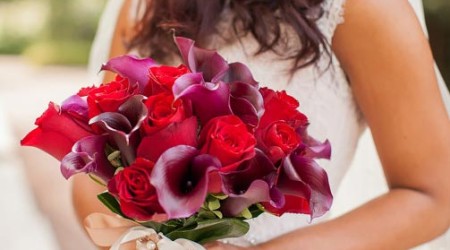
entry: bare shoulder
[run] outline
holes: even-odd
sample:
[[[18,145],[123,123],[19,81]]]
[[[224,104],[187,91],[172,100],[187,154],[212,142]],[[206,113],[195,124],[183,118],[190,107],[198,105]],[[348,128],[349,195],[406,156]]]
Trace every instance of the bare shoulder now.
[[[345,7],[345,22],[339,26],[333,40],[333,48],[344,63],[348,64],[349,59],[347,55],[350,49],[359,53],[363,53],[376,52],[377,56],[381,52],[389,54],[393,53],[400,55],[402,51],[398,49],[408,50],[406,49],[417,48],[421,58],[432,62],[432,57],[429,51],[428,42],[412,7],[407,0],[366,0],[362,1],[358,0],[347,0]]]
[[[412,8],[407,0],[347,0],[345,8],[345,22],[337,28],[333,41],[333,49],[348,77],[356,100],[370,126],[389,184],[393,187],[406,187],[418,190],[437,190],[439,185],[450,187],[448,183],[442,176],[450,174],[450,158],[448,154],[450,138],[449,119],[441,99],[434,70],[434,62],[428,41]],[[431,183],[423,178],[432,167],[436,171],[432,173],[435,182]],[[420,162],[429,161],[431,168],[423,168]],[[419,151],[415,145],[418,140],[422,143]]]

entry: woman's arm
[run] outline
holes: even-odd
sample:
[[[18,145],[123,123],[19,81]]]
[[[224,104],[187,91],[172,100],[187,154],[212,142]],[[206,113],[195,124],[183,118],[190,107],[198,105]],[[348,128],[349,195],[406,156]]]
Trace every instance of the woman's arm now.
[[[389,193],[374,200],[337,219],[298,230],[256,247],[254,249],[281,249],[285,250],[308,249],[318,250],[323,249],[407,249],[430,240],[446,231],[450,224],[450,123],[442,102],[436,81],[433,66],[433,59],[426,39],[407,0],[348,0],[345,9],[345,23],[337,29],[333,43],[333,48],[349,77],[355,97],[371,129],[390,189]],[[207,249],[238,249],[231,246],[218,244]]]
[[[73,177],[72,195],[75,211],[80,223],[91,213],[95,212],[108,213],[106,214],[112,213],[98,200],[97,195],[105,191],[107,187],[103,187],[92,181],[86,174],[81,174]],[[113,39],[110,50],[109,57],[110,58],[125,54],[127,53],[124,43],[124,39],[128,39],[132,31],[129,14],[130,10],[131,0],[124,0],[123,5],[119,14],[116,27],[115,28]],[[106,71],[103,82],[109,82],[113,80],[116,74]]]
[[[345,23],[338,28],[333,43],[333,48],[350,79],[356,100],[364,114],[371,129],[391,192],[337,219],[294,232],[262,245],[261,249],[299,249],[406,249],[427,241],[445,232],[450,224],[450,123],[441,100],[434,73],[432,56],[427,41],[411,8],[406,0],[367,0],[363,1],[348,0],[345,11]]]

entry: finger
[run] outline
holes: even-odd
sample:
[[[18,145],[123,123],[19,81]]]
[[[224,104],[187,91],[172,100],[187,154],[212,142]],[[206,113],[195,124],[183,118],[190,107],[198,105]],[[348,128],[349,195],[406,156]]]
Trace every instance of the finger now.
[[[208,250],[219,250],[224,249],[223,244],[223,243],[215,241],[216,242],[211,242],[204,245],[204,247]]]

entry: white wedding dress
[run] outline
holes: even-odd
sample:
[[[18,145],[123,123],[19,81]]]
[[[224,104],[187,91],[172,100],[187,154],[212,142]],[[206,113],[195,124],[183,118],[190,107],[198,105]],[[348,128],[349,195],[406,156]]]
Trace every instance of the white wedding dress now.
[[[322,161],[321,164],[328,173],[332,192],[337,191],[352,162],[359,139],[366,126],[364,119],[352,94],[351,88],[337,59],[333,58],[331,67],[327,68],[329,61],[325,55],[319,61],[316,67],[309,67],[298,71],[290,81],[286,71],[290,67],[290,62],[280,60],[272,53],[265,53],[256,57],[252,56],[252,52],[257,48],[256,42],[251,38],[247,38],[242,44],[238,43],[220,49],[219,53],[230,62],[239,61],[249,66],[256,80],[260,81],[261,85],[280,90],[284,89],[300,101],[301,109],[309,118],[311,123],[309,133],[319,140],[330,139],[333,149],[332,161]],[[241,238],[229,240],[233,244],[248,245],[266,241],[274,237],[301,227],[308,225],[309,216],[288,214],[279,218],[268,214],[264,214],[259,217],[250,221],[251,228],[248,234]],[[101,64],[107,60],[115,22],[123,0],[110,0],[106,8],[100,24],[96,40],[93,47],[90,64],[93,75],[98,78],[92,81],[101,82],[101,75],[96,74]],[[324,6],[325,14],[318,22],[319,27],[330,43],[337,25],[343,22],[344,0],[326,0]],[[327,218],[319,218],[312,223],[316,222]]]

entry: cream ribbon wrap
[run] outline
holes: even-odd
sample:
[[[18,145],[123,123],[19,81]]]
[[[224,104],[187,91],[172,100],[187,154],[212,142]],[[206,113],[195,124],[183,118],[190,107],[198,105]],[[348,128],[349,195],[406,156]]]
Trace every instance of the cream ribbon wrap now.
[[[135,242],[140,239],[147,237],[150,237],[160,239],[156,242],[157,250],[206,250],[201,245],[186,239],[178,239],[174,241],[171,240],[161,234],[157,234],[155,230],[141,226],[134,222],[115,216],[108,215],[100,213],[93,213],[86,217],[84,221],[84,226],[94,244],[100,247],[110,247],[110,250],[120,250],[120,248],[126,244]]]

